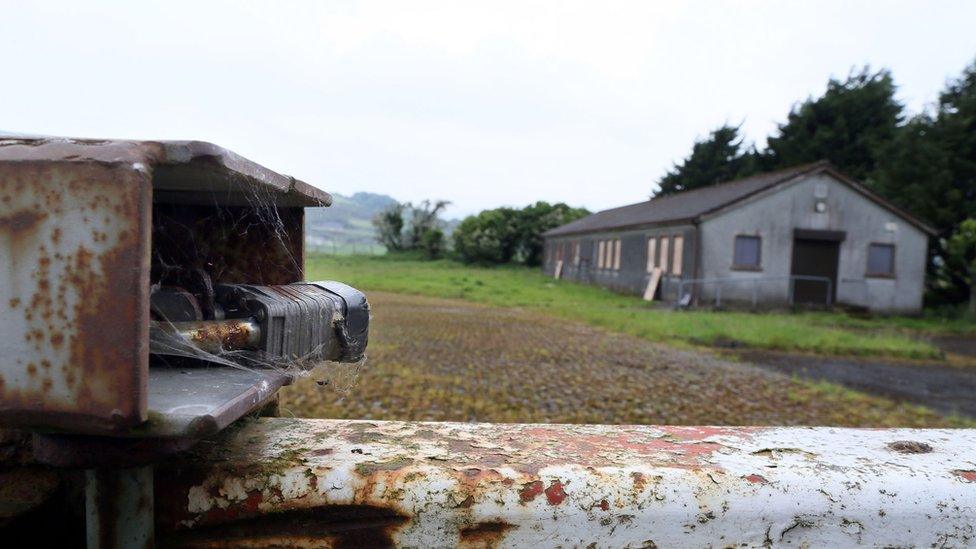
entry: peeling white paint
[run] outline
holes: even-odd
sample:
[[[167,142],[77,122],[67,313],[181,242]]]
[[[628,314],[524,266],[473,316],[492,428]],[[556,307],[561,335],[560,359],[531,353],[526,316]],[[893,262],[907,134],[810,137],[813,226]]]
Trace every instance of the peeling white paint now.
[[[188,496],[187,516],[172,517],[172,524],[233,527],[235,520],[260,521],[265,514],[302,510],[326,511],[336,507],[384,509],[403,518],[401,523],[382,527],[389,540],[403,546],[455,546],[477,534],[513,547],[550,546],[704,546],[794,544],[801,546],[928,546],[932,545],[965,546],[976,542],[976,481],[976,430],[881,430],[817,428],[748,428],[455,424],[264,419],[247,425],[231,439],[218,439],[211,454],[196,454],[194,465],[212,468],[205,482],[182,489],[178,475],[172,484]],[[228,519],[223,504],[256,490],[262,495],[256,512],[236,503],[228,509],[240,512]],[[889,446],[894,441],[913,441],[931,446],[927,453],[902,453]],[[212,498],[209,486],[221,486],[224,497]],[[292,450],[293,459],[281,464],[282,449]],[[288,539],[296,533],[283,532],[274,540]],[[262,444],[239,444],[247,440],[262,440]]]

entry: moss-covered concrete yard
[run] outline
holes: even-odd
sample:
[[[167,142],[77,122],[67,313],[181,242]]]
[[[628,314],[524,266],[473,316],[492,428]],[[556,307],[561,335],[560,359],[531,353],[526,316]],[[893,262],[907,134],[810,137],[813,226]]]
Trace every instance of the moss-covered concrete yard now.
[[[679,349],[630,335],[588,325],[586,313],[553,315],[542,312],[540,307],[526,307],[526,293],[549,291],[548,287],[519,271],[529,288],[512,283],[499,288],[495,282],[466,282],[479,293],[486,286],[507,293],[483,301],[518,301],[522,309],[504,308],[451,300],[370,291],[383,284],[383,272],[357,277],[352,269],[323,269],[324,263],[312,261],[313,277],[345,279],[366,289],[374,310],[368,361],[355,384],[341,383],[348,389],[342,394],[315,382],[322,377],[316,374],[282,391],[282,414],[309,417],[518,422],[656,423],[683,424],[803,424],[861,426],[955,426],[971,424],[968,420],[942,416],[928,409],[847,390],[831,384],[806,382],[692,349]],[[422,277],[411,279],[410,269],[390,275],[388,282],[412,290],[438,288],[443,282]],[[627,313],[613,294],[605,294],[610,312]],[[590,308],[599,304],[594,297],[586,297]],[[803,319],[815,326],[816,319]]]

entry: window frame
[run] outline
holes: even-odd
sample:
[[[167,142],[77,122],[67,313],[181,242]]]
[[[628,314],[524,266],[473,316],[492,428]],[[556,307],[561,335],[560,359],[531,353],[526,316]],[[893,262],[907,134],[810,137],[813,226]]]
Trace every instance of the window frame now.
[[[612,270],[616,271],[620,271],[621,253],[621,239],[618,238],[614,240],[614,250],[613,255]]]
[[[601,239],[602,240],[597,240],[596,253],[597,257],[596,261],[596,265],[597,269],[604,269],[604,253],[605,241]]]
[[[895,243],[881,242],[869,242],[866,256],[865,271],[865,278],[892,279],[896,278],[896,268],[897,246]],[[881,247],[891,248],[890,265],[890,272],[885,273],[879,272],[871,272],[870,267],[871,262],[870,259],[871,249],[876,246]]]
[[[731,270],[742,271],[750,271],[757,272],[763,270],[762,263],[762,236],[757,234],[740,233],[735,235],[733,239],[732,260]],[[736,247],[740,238],[747,239],[754,239],[757,241],[756,260],[756,264],[741,264],[737,263],[737,258]]]

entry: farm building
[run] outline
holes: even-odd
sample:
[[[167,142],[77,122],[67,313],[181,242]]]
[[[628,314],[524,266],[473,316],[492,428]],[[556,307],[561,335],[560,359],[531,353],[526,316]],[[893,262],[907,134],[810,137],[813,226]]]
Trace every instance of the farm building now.
[[[881,312],[915,313],[921,310],[928,239],[935,231],[823,161],[763,174],[595,213],[546,232],[544,270],[549,274],[669,302],[740,303],[761,306],[784,306],[793,303],[844,304]]]

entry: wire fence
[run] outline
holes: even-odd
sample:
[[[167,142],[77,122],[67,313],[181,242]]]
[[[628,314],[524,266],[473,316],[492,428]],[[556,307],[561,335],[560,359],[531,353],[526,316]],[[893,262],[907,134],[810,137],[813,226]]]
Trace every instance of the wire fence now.
[[[765,283],[788,281],[788,302],[791,306],[795,304],[796,282],[801,281],[806,281],[825,284],[825,293],[824,304],[829,307],[833,304],[833,281],[828,277],[805,275],[782,275],[778,276],[761,276],[745,278],[737,277],[686,279],[678,280],[678,296],[674,303],[676,308],[681,308],[689,306],[694,298],[692,292],[685,290],[690,287],[713,285],[715,286],[714,301],[715,308],[721,306],[723,285],[751,285],[751,303],[753,308],[757,307],[759,300],[760,286]]]

